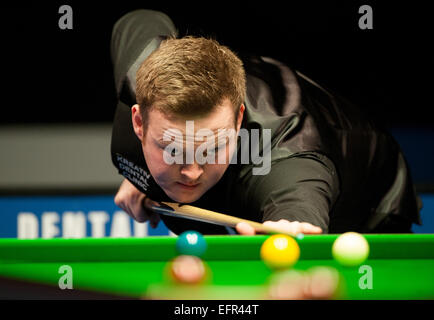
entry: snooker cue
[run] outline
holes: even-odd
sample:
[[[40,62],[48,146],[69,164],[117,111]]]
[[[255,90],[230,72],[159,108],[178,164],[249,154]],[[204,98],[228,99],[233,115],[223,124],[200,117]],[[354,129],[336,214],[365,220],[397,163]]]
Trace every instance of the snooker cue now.
[[[294,234],[286,232],[269,227],[257,222],[244,219],[208,210],[188,205],[179,205],[178,203],[166,202],[160,202],[166,207],[152,206],[151,209],[158,213],[165,215],[184,218],[204,222],[236,228],[235,227],[239,222],[243,222],[247,223],[254,228],[256,232],[260,233],[275,234],[286,234],[294,237]]]

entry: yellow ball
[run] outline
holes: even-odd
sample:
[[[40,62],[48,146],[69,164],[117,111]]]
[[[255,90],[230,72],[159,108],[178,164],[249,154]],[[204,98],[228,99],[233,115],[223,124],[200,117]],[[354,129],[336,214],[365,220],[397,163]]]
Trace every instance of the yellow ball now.
[[[271,236],[265,240],[261,247],[260,254],[261,258],[265,263],[268,266],[273,269],[280,269],[289,268],[295,264],[298,260],[300,255],[300,249],[298,243],[291,237],[287,235],[280,234],[276,234]]]

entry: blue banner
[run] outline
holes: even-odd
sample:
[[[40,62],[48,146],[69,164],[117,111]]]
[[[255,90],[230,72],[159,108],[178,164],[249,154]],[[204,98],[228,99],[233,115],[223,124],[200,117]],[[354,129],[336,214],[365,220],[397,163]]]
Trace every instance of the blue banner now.
[[[138,223],[131,218],[122,210],[114,204],[114,196],[106,195],[102,196],[22,196],[0,197],[0,238],[20,238],[24,239],[43,238],[123,237],[142,237],[158,235],[170,235],[168,228],[161,221],[156,229],[152,229],[148,223]]]
[[[19,238],[23,239],[46,238],[78,238],[93,237],[97,238],[104,237],[140,237],[164,235],[173,235],[161,221],[156,229],[152,229],[148,223],[138,223],[131,218],[114,203],[114,195],[94,195],[90,196],[18,196],[0,197],[0,238]],[[413,232],[418,233],[434,233],[434,195],[421,195],[424,206],[421,213],[423,226],[413,225]]]

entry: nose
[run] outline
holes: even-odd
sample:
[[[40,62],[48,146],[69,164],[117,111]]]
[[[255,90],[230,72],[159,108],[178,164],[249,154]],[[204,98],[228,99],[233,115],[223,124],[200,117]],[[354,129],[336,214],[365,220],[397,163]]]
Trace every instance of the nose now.
[[[182,166],[180,172],[183,177],[184,178],[186,183],[191,182],[193,182],[198,181],[203,172],[203,168],[199,164],[195,163],[192,164],[187,164]]]

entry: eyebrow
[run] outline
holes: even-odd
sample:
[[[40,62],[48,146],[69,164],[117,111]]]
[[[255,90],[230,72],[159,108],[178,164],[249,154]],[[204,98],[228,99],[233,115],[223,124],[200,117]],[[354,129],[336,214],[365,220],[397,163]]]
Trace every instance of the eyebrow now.
[[[215,129],[203,128],[201,129],[207,129],[213,132],[214,136],[218,136],[219,135],[219,131],[222,131],[235,130],[235,128],[228,126],[230,127],[226,127],[226,126],[224,127],[220,127]],[[163,128],[162,131],[164,135],[164,132],[170,130],[174,128]],[[178,129],[175,129],[181,132],[183,136],[183,140],[186,132],[182,130]],[[195,134],[196,136],[197,131],[200,131],[198,130],[194,130],[196,131]],[[159,139],[162,140],[162,138]]]
[[[159,138],[161,139],[154,139],[154,141],[156,141],[160,146],[164,146],[164,147],[174,142],[176,142],[175,140],[165,141],[164,142],[163,138]]]
[[[225,144],[228,139],[228,137],[226,136],[220,136],[220,138],[218,134],[216,135],[218,136],[214,136],[214,144],[217,148],[219,144],[219,142],[221,143],[224,142]],[[176,143],[177,142],[175,138],[175,140],[165,141],[162,137],[158,139],[154,139],[159,145],[165,147],[174,142]],[[211,146],[212,142],[210,140],[206,139],[203,140],[195,141],[195,144],[201,144],[206,143],[209,141]],[[183,139],[182,142],[183,144],[185,141],[185,139]]]

